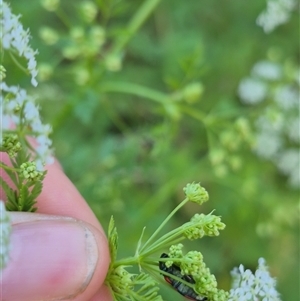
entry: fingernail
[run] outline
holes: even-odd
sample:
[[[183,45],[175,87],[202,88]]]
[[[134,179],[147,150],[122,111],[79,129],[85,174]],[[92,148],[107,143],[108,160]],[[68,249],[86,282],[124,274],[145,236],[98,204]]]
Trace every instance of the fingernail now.
[[[10,260],[7,266],[2,272],[2,300],[19,301],[31,301],[44,300],[42,301],[72,299],[86,288],[92,277],[99,257],[97,243],[94,235],[85,223],[72,220],[38,220],[40,221],[26,222],[13,225],[13,229],[11,239],[11,245]]]

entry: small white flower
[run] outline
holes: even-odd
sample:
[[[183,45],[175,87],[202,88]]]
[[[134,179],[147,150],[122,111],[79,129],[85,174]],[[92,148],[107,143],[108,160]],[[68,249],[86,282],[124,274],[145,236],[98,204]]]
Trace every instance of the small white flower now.
[[[282,74],[282,69],[280,65],[269,61],[261,61],[257,63],[253,66],[252,73],[255,76],[257,76],[263,79],[270,80],[278,80],[281,78]]]
[[[275,101],[282,109],[286,110],[291,109],[295,109],[299,108],[299,91],[291,85],[284,85],[286,86],[279,87],[276,92],[275,95]]]
[[[27,68],[31,76],[31,82],[33,86],[37,86],[36,75],[37,77],[37,72],[35,55],[38,53],[30,47],[29,42],[30,39],[29,30],[24,30],[23,26],[19,21],[20,16],[17,16],[12,13],[8,4],[4,1],[0,1],[0,21],[2,40],[2,45],[3,49],[8,50],[16,50],[20,57],[24,57],[27,61]]]
[[[288,135],[291,141],[293,141],[297,143],[300,143],[300,120],[299,116],[295,118],[292,118],[294,119],[288,121],[287,130],[288,128]]]
[[[5,208],[5,204],[1,199],[0,202],[0,270],[4,268],[7,264],[9,260],[10,243],[11,225],[10,218]]]
[[[256,79],[250,78],[246,78],[241,81],[239,86],[238,89],[238,93],[242,101],[243,102],[247,104],[256,104],[263,101],[266,96],[267,92],[267,85],[261,81]]]
[[[258,156],[263,158],[266,159],[271,159],[275,158],[278,153],[281,149],[283,144],[282,139],[276,132],[270,132],[263,132],[258,134],[256,138],[256,144],[254,148],[254,150]]]
[[[289,180],[290,184],[294,187],[299,187],[300,183],[299,182],[300,172],[299,174],[300,166],[300,154],[299,149],[294,148],[296,149],[290,149],[286,150],[279,155],[277,159],[276,164],[279,170],[284,174],[288,176],[289,176]]]
[[[268,301],[280,301],[279,295],[275,288],[277,282],[270,276],[266,265],[264,259],[260,258],[258,268],[254,274],[249,270],[245,270],[241,264],[238,270],[236,267],[232,272],[233,280],[233,285],[231,291],[230,289],[229,301]]]
[[[2,129],[4,130],[11,129],[12,123],[16,126],[20,125],[21,122],[20,117],[20,109],[23,107],[22,124],[28,126],[26,127],[32,130],[32,136],[35,137],[38,144],[36,150],[38,157],[36,160],[40,160],[38,165],[41,172],[42,166],[41,162],[50,164],[53,162],[51,144],[52,146],[52,141],[48,138],[52,130],[50,125],[43,125],[40,118],[38,107],[33,98],[26,94],[26,90],[20,88],[15,86],[9,86],[3,81],[0,86],[1,90],[0,89],[1,94],[0,103],[2,110]],[[11,93],[11,99],[8,101],[4,101],[4,98],[7,93]]]
[[[268,0],[266,10],[261,13],[258,17],[256,21],[257,25],[261,26],[267,34],[271,32],[278,26],[285,23],[289,20],[292,10],[295,8],[296,4],[296,0]]]

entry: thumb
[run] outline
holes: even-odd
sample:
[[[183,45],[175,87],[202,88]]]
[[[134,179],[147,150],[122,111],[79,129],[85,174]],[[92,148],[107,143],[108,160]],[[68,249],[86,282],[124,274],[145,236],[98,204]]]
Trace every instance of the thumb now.
[[[1,300],[13,301],[56,300],[68,299],[78,301],[87,300],[95,294],[105,279],[109,263],[109,258],[106,239],[103,233],[89,224],[73,218],[32,213],[21,213],[11,212],[12,228],[10,259],[6,268],[2,271]]]

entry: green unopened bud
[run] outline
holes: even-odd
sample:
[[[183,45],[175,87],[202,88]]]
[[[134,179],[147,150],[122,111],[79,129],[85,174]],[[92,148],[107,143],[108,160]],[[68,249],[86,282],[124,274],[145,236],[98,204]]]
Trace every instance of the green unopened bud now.
[[[107,70],[109,71],[116,72],[121,70],[122,66],[122,58],[120,54],[109,54],[105,59],[105,65]]]
[[[183,256],[182,250],[183,246],[183,244],[178,244],[176,245],[172,245],[169,249],[169,257],[180,258]]]
[[[38,69],[39,71],[38,76],[40,81],[46,81],[50,79],[53,73],[53,68],[50,64],[46,63],[40,63]]]
[[[10,242],[10,236],[12,228],[11,226],[10,217],[6,211],[4,202],[0,199],[0,270],[4,268],[7,264],[9,260]]]
[[[50,45],[54,45],[59,40],[59,36],[57,32],[51,28],[49,27],[43,27],[39,30],[39,34],[41,38],[45,43],[45,44]]]
[[[70,60],[74,60],[75,58],[79,56],[80,52],[79,48],[77,46],[73,45],[70,45],[63,48],[62,53],[64,57]]]
[[[83,1],[80,6],[80,10],[83,18],[85,21],[89,23],[93,21],[95,18],[97,14],[97,7],[95,3],[91,1]]]
[[[211,214],[207,215],[203,214],[195,214],[188,223],[184,224],[182,227],[185,229],[184,234],[189,240],[193,240],[202,238],[204,236],[218,236],[219,234],[219,230],[223,230],[225,228],[225,224],[221,222],[221,218],[217,216]]]
[[[37,171],[36,166],[36,164],[33,160],[32,162],[28,162],[21,164],[20,168],[21,172],[23,178],[29,181],[36,181],[40,180],[43,174],[42,172]]]
[[[181,270],[183,274],[188,275],[196,276],[202,274],[204,273],[202,272],[205,267],[205,263],[203,261],[203,257],[201,253],[197,251],[189,251],[184,257],[180,266]]]
[[[116,275],[119,279],[121,286],[128,288],[131,288],[133,285],[132,280],[132,276],[134,276],[127,271],[126,271],[124,266],[118,266],[114,271],[115,277]]]
[[[184,192],[189,201],[197,203],[200,205],[205,202],[208,201],[209,197],[208,192],[199,184],[201,183],[196,183],[192,182],[194,183],[188,183],[183,189]]]
[[[44,8],[49,11],[56,11],[60,3],[60,0],[41,0],[41,3]]]
[[[75,75],[75,80],[78,85],[82,86],[86,84],[89,80],[90,79],[90,75],[89,71],[83,68],[79,68],[81,69],[76,70]]]
[[[192,83],[186,86],[183,91],[183,97],[185,101],[189,103],[193,103],[200,99],[204,91],[204,87],[202,83],[196,82],[198,83]]]
[[[105,36],[106,36],[104,28],[100,26],[93,26],[90,31],[90,38],[93,43],[99,47],[100,47],[104,44],[105,40]]]
[[[7,134],[3,136],[1,144],[1,151],[3,151],[7,153],[10,157],[15,157],[17,154],[22,148],[22,146],[18,139],[18,136],[15,134]]]

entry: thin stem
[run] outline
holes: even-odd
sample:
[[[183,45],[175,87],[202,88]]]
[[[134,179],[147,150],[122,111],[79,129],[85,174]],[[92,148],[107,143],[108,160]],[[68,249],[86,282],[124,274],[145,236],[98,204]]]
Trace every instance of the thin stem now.
[[[131,94],[142,97],[147,98],[156,102],[163,103],[167,101],[169,101],[169,97],[166,95],[162,93],[152,89],[145,87],[141,85],[123,82],[106,82],[101,85],[100,90],[103,92],[114,92]]]
[[[187,203],[189,199],[187,198],[186,198],[172,211],[162,223],[152,235],[145,243],[143,247],[141,249],[141,254],[149,244],[157,235],[167,223],[178,210]]]
[[[9,50],[9,54],[12,59],[17,66],[24,72],[28,75],[29,75],[29,70],[28,72],[27,68],[23,67],[18,61],[15,57],[13,53],[10,51]]]
[[[121,266],[122,265],[126,266],[136,264],[140,263],[139,262],[138,257],[136,256],[132,257],[128,257],[120,260],[118,260],[112,265],[115,267]]]
[[[18,171],[18,169],[11,167],[10,167],[2,162],[0,160],[0,168],[3,168],[4,170],[8,170],[16,172]]]
[[[62,7],[59,7],[56,11],[56,15],[59,17],[62,22],[67,28],[71,28],[72,26],[72,25],[69,19],[67,14],[60,8]]]
[[[146,0],[141,6],[132,18],[128,25],[126,29],[126,34],[121,36],[116,41],[112,49],[112,52],[115,53],[120,52],[134,35],[154,10],[161,0]]]

